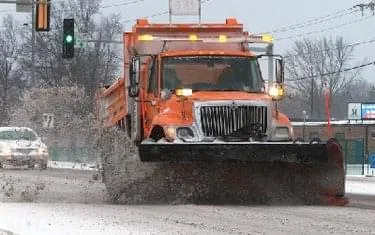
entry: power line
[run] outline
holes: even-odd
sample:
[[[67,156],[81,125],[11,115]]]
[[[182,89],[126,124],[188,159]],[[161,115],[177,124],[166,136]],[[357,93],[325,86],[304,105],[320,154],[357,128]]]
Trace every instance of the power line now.
[[[365,41],[359,42],[346,45],[339,47],[330,48],[318,50],[314,50],[313,52],[317,52],[330,51],[334,50],[350,48],[350,47],[354,47],[366,44],[370,44],[375,42],[375,38],[367,41]],[[285,59],[288,58],[296,57],[304,55],[311,54],[311,52],[304,52],[306,53],[301,53],[290,55],[284,56]]]
[[[372,62],[348,68],[343,69],[341,70],[325,73],[322,74],[309,76],[297,78],[295,79],[289,79],[285,81],[294,82],[309,79],[319,77],[331,75],[338,73],[346,72],[363,68],[368,66],[373,65],[375,66],[375,61],[372,61]]]
[[[305,33],[291,36],[282,38],[276,38],[275,41],[279,41],[296,38],[301,37],[308,35],[325,32],[330,30],[334,30],[345,26],[361,22],[362,21],[366,20],[372,17],[375,17],[372,15],[364,18],[356,19],[358,20],[351,21],[338,25],[327,28],[326,28],[319,30],[312,31]]]
[[[305,24],[298,26],[283,30],[281,30],[275,33],[282,33],[287,32],[293,30],[297,30],[305,27],[319,24],[334,20],[345,16],[350,15],[359,11],[361,10],[353,10],[353,11],[339,15],[335,16],[331,18],[328,18],[320,20],[316,22],[312,22],[307,24]]]
[[[299,23],[287,26],[282,27],[277,29],[269,30],[271,31],[260,33],[263,34],[272,34],[281,32],[285,32],[296,29],[301,28],[307,25],[307,26],[320,23],[327,21],[344,16],[358,11],[360,10],[354,10],[351,6],[351,8],[340,10],[336,12],[322,16],[312,19]]]
[[[139,3],[146,1],[144,0],[132,0],[134,1],[129,1],[122,3],[120,3],[109,5],[100,6],[100,8],[108,8],[121,6],[125,6]]]

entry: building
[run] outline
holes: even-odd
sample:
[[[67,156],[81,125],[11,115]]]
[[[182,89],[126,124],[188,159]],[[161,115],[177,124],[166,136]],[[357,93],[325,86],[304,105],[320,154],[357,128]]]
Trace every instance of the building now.
[[[372,153],[375,153],[375,120],[352,121],[346,120],[339,121],[331,121],[332,136],[338,139],[343,148],[347,164],[367,164],[367,156]],[[328,140],[327,122],[311,122],[308,121],[304,122],[292,122],[294,129],[294,134],[296,138],[301,138],[307,141],[317,137],[324,141]]]

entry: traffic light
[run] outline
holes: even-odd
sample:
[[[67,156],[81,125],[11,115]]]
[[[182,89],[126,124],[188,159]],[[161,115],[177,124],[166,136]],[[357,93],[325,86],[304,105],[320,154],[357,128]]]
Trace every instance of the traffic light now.
[[[62,57],[70,59],[74,57],[74,40],[75,42],[74,33],[74,19],[72,18],[70,19],[64,19],[63,26],[63,46]]]
[[[36,5],[35,26],[35,30],[38,31],[50,31],[50,18],[51,0],[39,0],[41,1],[37,1]]]

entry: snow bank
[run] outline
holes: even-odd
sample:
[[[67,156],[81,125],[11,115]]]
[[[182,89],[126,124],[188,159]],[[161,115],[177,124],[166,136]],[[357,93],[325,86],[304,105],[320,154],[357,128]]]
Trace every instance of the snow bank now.
[[[71,162],[67,162],[53,161],[49,161],[48,166],[50,168],[62,169],[66,169],[85,170],[97,170],[97,164],[93,163],[89,163]]]

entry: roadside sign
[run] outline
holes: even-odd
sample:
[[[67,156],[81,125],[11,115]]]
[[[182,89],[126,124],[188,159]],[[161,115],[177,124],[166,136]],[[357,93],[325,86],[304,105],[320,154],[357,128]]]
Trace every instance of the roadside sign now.
[[[375,104],[373,103],[362,103],[361,110],[361,116],[363,120],[374,120],[375,118]]]
[[[201,7],[201,0],[170,0],[169,4],[170,6],[170,14],[173,15],[200,15]]]
[[[31,13],[32,11],[32,0],[16,0],[16,12]]]
[[[362,118],[362,111],[361,113],[362,104],[360,103],[348,103],[348,120],[361,120]]]
[[[369,162],[370,168],[375,168],[375,153],[371,153],[369,157]]]
[[[44,113],[43,116],[43,127],[46,128],[53,128],[54,126],[54,114],[50,113]]]

